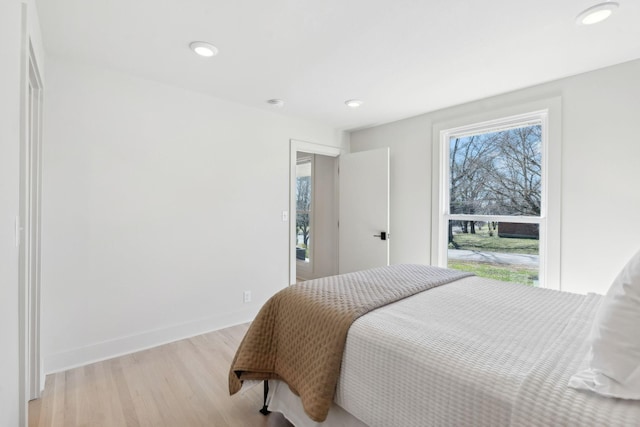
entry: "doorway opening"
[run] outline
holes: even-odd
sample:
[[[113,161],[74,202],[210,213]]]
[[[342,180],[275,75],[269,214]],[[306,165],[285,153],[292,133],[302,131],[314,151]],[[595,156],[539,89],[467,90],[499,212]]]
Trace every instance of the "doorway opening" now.
[[[296,189],[295,193],[296,203],[295,227],[296,233],[296,281],[305,280],[312,277],[313,273],[313,242],[315,241],[314,230],[314,217],[313,212],[316,202],[314,198],[316,195],[314,190],[315,182],[315,169],[314,165],[315,155],[310,153],[298,152],[296,163]]]
[[[337,192],[337,156],[341,153],[339,148],[293,140],[290,140],[290,151],[291,170],[290,175],[290,204],[289,208],[290,228],[290,272],[289,283],[293,284],[300,281],[337,274],[338,219]]]

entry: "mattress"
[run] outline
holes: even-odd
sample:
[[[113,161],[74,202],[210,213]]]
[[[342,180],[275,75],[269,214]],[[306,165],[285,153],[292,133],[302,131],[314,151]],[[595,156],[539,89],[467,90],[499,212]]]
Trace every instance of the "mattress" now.
[[[602,298],[596,295],[580,295],[527,287],[475,277],[469,277],[413,296],[371,312],[355,321],[349,330],[332,412],[346,412],[349,418],[369,426],[439,426],[448,425],[499,426],[542,425],[619,426],[640,425],[640,402],[606,398],[567,387],[568,378],[578,370],[586,350],[586,340],[593,315]],[[330,418],[320,425],[297,415],[293,404],[283,403],[279,410],[297,426],[348,425]],[[270,405],[277,408],[289,393],[286,387],[278,387]]]

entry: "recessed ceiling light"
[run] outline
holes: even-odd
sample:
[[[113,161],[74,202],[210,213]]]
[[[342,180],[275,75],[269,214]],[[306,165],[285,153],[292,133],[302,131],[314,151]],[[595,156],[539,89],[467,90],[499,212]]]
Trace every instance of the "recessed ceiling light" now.
[[[348,107],[352,108],[356,108],[360,107],[363,103],[363,101],[356,99],[352,99],[345,101],[345,103]]]
[[[613,12],[613,11],[619,7],[619,3],[612,1],[607,1],[590,7],[579,14],[576,18],[576,23],[579,25],[591,25],[602,21],[608,18]]]
[[[270,99],[266,101],[269,104],[277,107],[281,107],[284,105],[284,101],[281,99]]]
[[[189,46],[194,52],[200,56],[205,57],[212,57],[218,54],[218,49],[210,43],[198,41],[193,41]]]

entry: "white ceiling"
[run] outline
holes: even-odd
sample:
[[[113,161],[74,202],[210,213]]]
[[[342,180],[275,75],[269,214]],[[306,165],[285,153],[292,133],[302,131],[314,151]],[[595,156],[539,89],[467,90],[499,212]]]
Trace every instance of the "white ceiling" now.
[[[640,57],[640,1],[620,0],[620,8],[608,21],[592,26],[575,26],[575,15],[599,0],[225,0],[37,0],[46,52],[201,92],[262,109],[275,110],[264,101],[281,97],[286,103],[278,112],[327,124],[339,129],[354,129],[387,122],[626,61]],[[194,40],[209,41],[221,50],[212,60],[195,56],[187,47]],[[351,97],[365,101],[360,109],[349,109],[343,102]]]

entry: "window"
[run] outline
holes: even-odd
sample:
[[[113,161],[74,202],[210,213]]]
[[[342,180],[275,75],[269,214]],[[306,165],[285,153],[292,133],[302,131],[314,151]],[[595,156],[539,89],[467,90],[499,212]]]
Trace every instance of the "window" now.
[[[311,260],[312,208],[312,191],[313,161],[311,156],[298,157],[296,168],[296,262],[301,263],[310,264]]]
[[[441,180],[440,263],[450,268],[471,271],[479,276],[536,286],[544,281],[546,261],[544,257],[547,243],[546,186],[547,112],[543,111],[440,131],[441,169]]]

